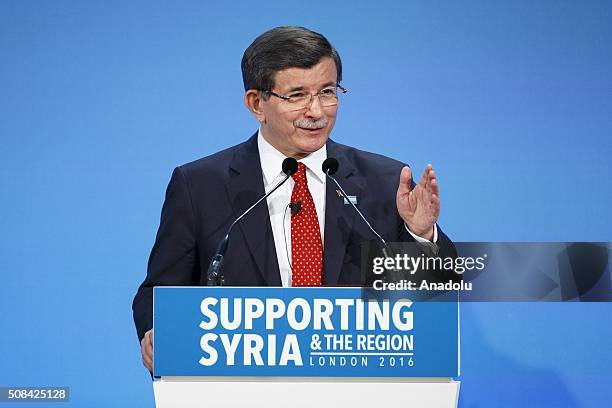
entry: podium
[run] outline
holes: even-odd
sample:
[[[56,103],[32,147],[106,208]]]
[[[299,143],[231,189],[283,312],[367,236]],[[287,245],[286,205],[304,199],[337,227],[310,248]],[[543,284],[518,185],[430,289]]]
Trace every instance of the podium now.
[[[441,301],[413,302],[406,293],[384,299],[365,298],[360,288],[241,288],[219,287],[155,287],[154,292],[154,390],[156,407],[248,407],[285,408],[341,406],[364,408],[383,403],[388,406],[457,407],[460,382],[453,379],[459,376],[459,311],[457,302]]]

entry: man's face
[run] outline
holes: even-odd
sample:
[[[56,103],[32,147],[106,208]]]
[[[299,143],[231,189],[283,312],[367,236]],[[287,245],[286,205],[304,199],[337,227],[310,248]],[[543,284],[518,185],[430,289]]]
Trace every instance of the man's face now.
[[[301,110],[293,111],[290,103],[274,96],[269,96],[268,100],[262,100],[260,105],[263,116],[261,127],[265,139],[278,150],[289,157],[301,158],[319,149],[325,144],[334,125],[338,106],[322,107],[318,97],[314,97],[311,104]],[[275,76],[275,85],[272,91],[279,95],[287,96],[297,92],[315,94],[323,89],[337,84],[337,71],[334,61],[327,57],[322,59],[318,64],[308,69],[296,68],[289,68],[277,72]]]

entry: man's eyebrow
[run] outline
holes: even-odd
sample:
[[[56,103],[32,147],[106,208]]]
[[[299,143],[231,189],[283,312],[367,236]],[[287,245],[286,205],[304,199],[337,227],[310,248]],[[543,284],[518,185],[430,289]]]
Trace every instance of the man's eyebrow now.
[[[294,87],[285,92],[289,93],[299,91],[303,91],[306,89],[302,86],[297,86],[299,87]],[[336,86],[336,82],[332,81],[330,81],[326,83],[320,88],[323,89],[332,86]]]

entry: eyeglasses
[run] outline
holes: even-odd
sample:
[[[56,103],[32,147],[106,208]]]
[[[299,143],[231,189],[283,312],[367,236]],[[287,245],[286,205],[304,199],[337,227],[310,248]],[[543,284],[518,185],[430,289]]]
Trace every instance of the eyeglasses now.
[[[319,98],[319,101],[322,107],[329,107],[338,105],[338,97],[339,93],[344,94],[348,92],[348,90],[340,85],[338,84],[334,86],[327,87],[314,94],[299,91],[286,95],[280,95],[272,91],[262,91],[265,93],[285,101],[290,108],[289,111],[295,111],[304,109],[311,106],[315,96]]]

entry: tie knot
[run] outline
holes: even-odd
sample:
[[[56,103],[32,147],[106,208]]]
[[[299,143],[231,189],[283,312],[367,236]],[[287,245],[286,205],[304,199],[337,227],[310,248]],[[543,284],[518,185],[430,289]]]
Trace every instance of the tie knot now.
[[[297,171],[292,177],[296,184],[307,184],[306,173],[306,167],[303,163],[299,162],[298,163],[298,169]]]

